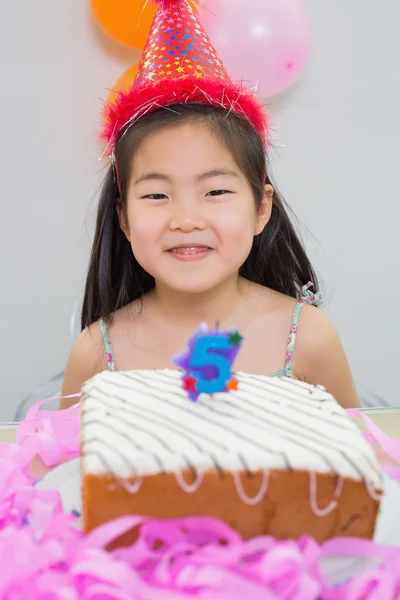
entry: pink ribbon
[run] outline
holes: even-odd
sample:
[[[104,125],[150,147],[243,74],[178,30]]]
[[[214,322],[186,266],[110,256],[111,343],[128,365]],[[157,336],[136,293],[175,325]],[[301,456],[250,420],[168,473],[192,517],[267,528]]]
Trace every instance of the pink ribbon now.
[[[16,438],[17,444],[23,446],[33,444],[37,455],[47,467],[58,465],[61,461],[71,459],[79,456],[79,442],[80,428],[79,403],[63,411],[39,411],[40,407],[51,400],[61,399],[58,396],[38,402],[29,410],[26,418],[18,427]],[[64,398],[79,398],[82,394],[73,394]]]
[[[369,443],[377,446],[385,452],[397,464],[381,464],[381,469],[394,479],[400,480],[400,440],[384,433],[374,422],[371,418],[360,411],[356,409],[348,409],[346,412],[350,418],[362,417],[366,426],[367,426],[368,431],[362,433]]]

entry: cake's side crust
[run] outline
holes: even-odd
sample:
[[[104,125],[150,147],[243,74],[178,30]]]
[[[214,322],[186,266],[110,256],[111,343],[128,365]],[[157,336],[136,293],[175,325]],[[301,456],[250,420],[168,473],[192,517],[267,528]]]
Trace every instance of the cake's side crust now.
[[[264,534],[271,535],[278,539],[296,538],[308,534],[320,542],[336,536],[353,536],[365,538],[373,538],[379,502],[371,497],[363,481],[345,479],[336,508],[324,517],[317,516],[310,506],[310,473],[305,471],[293,471],[271,470],[269,474],[268,490],[260,502],[251,506],[239,499],[233,476],[227,472],[222,479],[215,471],[206,472],[198,492],[186,493],[177,483],[176,474],[168,473],[144,477],[138,493],[129,492],[129,485],[135,486],[135,480],[122,482],[110,475],[83,474],[84,525],[86,533],[105,522],[126,514],[135,514],[164,519],[198,515],[214,517],[225,521],[245,539]],[[333,501],[338,481],[337,475],[323,473],[316,476],[317,491],[316,500],[318,508],[323,509]],[[263,484],[263,471],[251,475],[240,473],[243,489],[249,498],[255,497]],[[188,484],[193,480],[193,474],[189,471],[182,474]],[[129,535],[124,537],[124,543],[130,543],[133,538]]]

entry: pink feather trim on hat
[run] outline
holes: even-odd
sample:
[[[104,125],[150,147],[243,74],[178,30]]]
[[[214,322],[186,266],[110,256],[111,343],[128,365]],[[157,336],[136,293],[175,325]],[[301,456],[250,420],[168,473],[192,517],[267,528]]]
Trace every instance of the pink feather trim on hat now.
[[[206,104],[237,113],[248,119],[265,143],[267,142],[268,124],[268,116],[254,93],[231,83],[216,81],[199,80],[190,77],[186,77],[179,80],[163,80],[155,85],[135,86],[128,92],[121,92],[118,99],[114,103],[106,105],[104,112],[105,125],[101,137],[105,141],[113,148],[120,135],[127,126],[132,124],[144,115],[157,109],[175,104]]]

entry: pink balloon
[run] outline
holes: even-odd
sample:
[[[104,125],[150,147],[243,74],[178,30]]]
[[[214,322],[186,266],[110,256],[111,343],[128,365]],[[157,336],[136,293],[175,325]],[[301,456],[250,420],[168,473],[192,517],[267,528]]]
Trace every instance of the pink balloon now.
[[[201,12],[203,24],[232,79],[236,81],[242,80],[246,85],[253,86],[258,85],[259,94],[264,97],[270,97],[282,92],[293,84],[305,68],[311,51],[311,34],[308,16],[299,0],[204,0]]]

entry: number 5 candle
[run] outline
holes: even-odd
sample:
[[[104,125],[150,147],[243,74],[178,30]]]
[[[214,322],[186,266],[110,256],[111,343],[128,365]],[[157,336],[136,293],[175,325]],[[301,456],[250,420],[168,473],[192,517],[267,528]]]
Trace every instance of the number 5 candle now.
[[[197,332],[188,340],[188,350],[172,358],[172,362],[184,372],[182,383],[190,399],[195,401],[201,393],[209,394],[237,390],[237,381],[232,374],[232,366],[240,349],[243,338],[236,329],[221,330],[217,328],[210,330],[206,324],[202,324]]]

